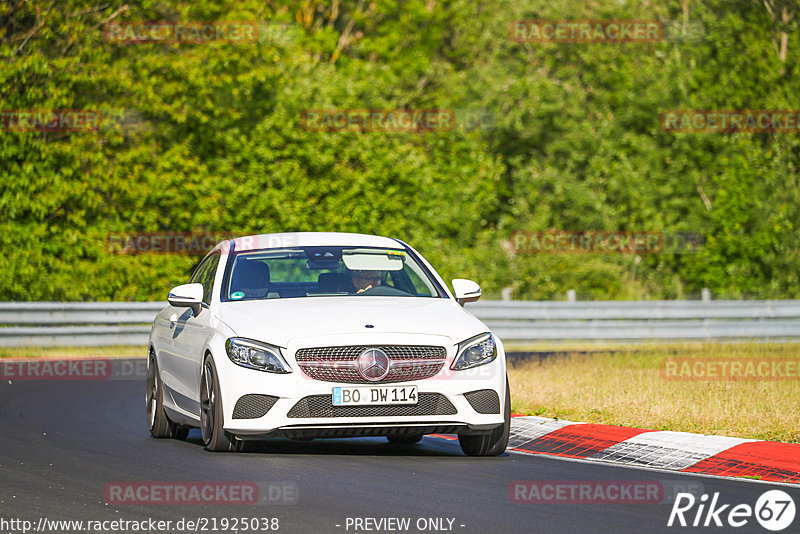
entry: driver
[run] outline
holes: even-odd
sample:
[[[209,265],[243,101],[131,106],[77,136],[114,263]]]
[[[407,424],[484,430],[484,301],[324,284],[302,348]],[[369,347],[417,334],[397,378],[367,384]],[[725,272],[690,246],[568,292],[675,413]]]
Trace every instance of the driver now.
[[[356,270],[351,272],[351,276],[352,282],[356,289],[356,293],[360,293],[381,285],[381,280],[380,271],[364,270]]]

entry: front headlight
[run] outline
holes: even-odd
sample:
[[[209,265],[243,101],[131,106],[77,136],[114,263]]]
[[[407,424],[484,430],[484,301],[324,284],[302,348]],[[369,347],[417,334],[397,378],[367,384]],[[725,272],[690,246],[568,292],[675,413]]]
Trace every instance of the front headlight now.
[[[227,354],[231,361],[241,366],[249,368],[268,372],[281,374],[290,373],[291,369],[281,355],[280,349],[278,347],[242,338],[228,338],[225,345]]]
[[[458,344],[458,353],[451,367],[452,370],[462,370],[471,368],[486,364],[494,360],[497,356],[497,347],[494,339],[492,333],[483,333]]]

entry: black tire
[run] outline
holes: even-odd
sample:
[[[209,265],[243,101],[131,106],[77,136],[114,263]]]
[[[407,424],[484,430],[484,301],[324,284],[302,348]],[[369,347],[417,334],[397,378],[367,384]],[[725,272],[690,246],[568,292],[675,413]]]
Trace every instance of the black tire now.
[[[163,385],[161,381],[156,359],[155,354],[151,352],[149,356],[147,371],[146,392],[146,407],[150,432],[155,438],[165,438],[186,439],[189,429],[170,420],[166,414],[163,407]]]
[[[223,429],[224,422],[219,383],[212,356],[208,356],[204,362],[201,377],[200,389],[201,417],[201,433],[203,442],[207,450],[215,452],[238,452],[243,450],[243,442],[235,438],[236,437]]]
[[[506,390],[504,416],[504,424],[489,433],[476,435],[459,435],[458,439],[463,452],[469,456],[496,456],[501,454],[506,450],[508,443],[510,431],[510,395],[508,379],[506,381]]]
[[[393,444],[412,444],[417,443],[422,440],[423,436],[422,434],[414,435],[390,435],[386,437],[389,442]]]

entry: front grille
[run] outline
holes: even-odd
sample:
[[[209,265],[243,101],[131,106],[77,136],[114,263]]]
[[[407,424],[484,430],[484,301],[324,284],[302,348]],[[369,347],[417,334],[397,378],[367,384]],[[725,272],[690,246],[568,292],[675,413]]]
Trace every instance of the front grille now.
[[[414,346],[393,345],[389,346],[351,346],[329,347],[302,348],[297,350],[295,357],[298,362],[321,361],[355,361],[363,351],[369,348],[378,348],[384,351],[392,360],[413,359],[444,359],[446,355],[446,348],[436,346]]]
[[[429,346],[410,346],[390,345],[388,346],[350,346],[305,348],[297,350],[295,357],[302,371],[310,378],[323,381],[347,383],[375,383],[362,378],[356,368],[356,361],[361,353],[370,348],[377,348],[386,353],[390,362],[388,375],[376,383],[387,383],[427,379],[439,373],[445,363],[446,351],[445,347]]]
[[[463,394],[476,412],[482,414],[496,414],[500,413],[500,402],[498,394],[494,390],[484,389]]]
[[[453,415],[457,413],[456,409],[446,396],[438,393],[419,393],[417,405],[387,405],[365,406],[333,406],[331,395],[317,395],[306,397],[297,402],[287,415],[290,418],[329,418],[352,417],[383,417],[406,416]]]
[[[256,394],[247,394],[238,399],[233,411],[232,419],[254,419],[262,417],[270,410],[277,401],[278,397]]]

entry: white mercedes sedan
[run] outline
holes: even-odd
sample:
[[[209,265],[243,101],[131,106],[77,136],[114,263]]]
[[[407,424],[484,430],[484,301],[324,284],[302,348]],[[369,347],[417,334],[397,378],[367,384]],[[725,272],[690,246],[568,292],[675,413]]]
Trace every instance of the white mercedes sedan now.
[[[186,284],[170,289],[167,307],[157,315],[150,334],[146,399],[150,431],[155,438],[185,438],[190,428],[199,427],[208,451],[241,451],[246,441],[277,437],[296,439],[384,436],[392,443],[417,443],[426,434],[457,434],[463,452],[473,456],[496,456],[506,450],[510,425],[510,401],[503,344],[483,323],[463,308],[463,303],[478,300],[482,291],[474,281],[454,279],[451,291],[429,263],[408,244],[393,238],[347,233],[288,233],[258,235],[223,241],[207,254]]]

